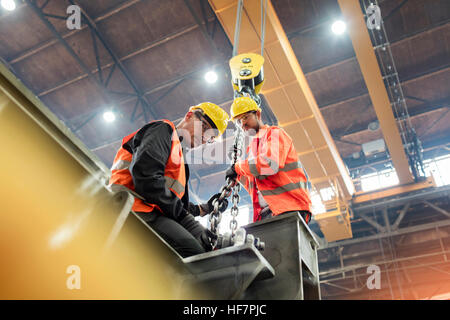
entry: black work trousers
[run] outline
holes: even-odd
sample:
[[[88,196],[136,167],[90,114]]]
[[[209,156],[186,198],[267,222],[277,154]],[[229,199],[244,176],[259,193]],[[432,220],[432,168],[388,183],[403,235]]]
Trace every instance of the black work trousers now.
[[[308,211],[300,210],[302,211],[290,211],[281,213],[281,214],[285,214],[293,212],[299,212],[301,216],[306,223],[308,225],[311,220],[311,213]],[[271,210],[267,210],[267,211],[261,214],[261,220],[263,220],[269,218],[273,216],[273,214]]]
[[[142,219],[175,250],[183,257],[186,257],[206,252],[205,250],[198,240],[186,229],[176,221],[161,214],[157,213],[149,213],[135,212]]]

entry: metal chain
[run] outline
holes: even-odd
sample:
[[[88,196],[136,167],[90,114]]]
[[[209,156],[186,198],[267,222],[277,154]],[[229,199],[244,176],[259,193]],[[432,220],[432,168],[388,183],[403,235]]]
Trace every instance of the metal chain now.
[[[261,56],[264,56],[264,51],[265,33],[266,18],[267,10],[267,0],[263,3],[264,0],[261,0]]]
[[[224,199],[230,196],[231,192],[233,194],[232,198],[233,204],[231,211],[232,220],[230,222],[230,227],[233,236],[237,228],[237,223],[236,218],[239,212],[238,206],[240,198],[239,195],[240,188],[240,184],[236,180],[232,180],[228,178],[225,186],[222,187],[220,191],[220,196],[216,199],[212,203],[214,207],[213,211],[210,215],[209,219],[210,223],[210,228],[211,232],[217,235],[217,229],[221,221],[222,215],[219,209],[222,204]],[[244,134],[241,128],[237,127],[235,135],[233,148],[231,153],[232,165],[234,165],[239,157],[242,155],[242,149],[244,141]],[[213,246],[217,245],[214,242]]]
[[[210,228],[211,232],[217,235],[217,229],[219,224],[221,220],[221,214],[219,210],[220,206],[225,198],[226,198],[231,194],[233,185],[236,183],[230,179],[227,180],[227,185],[223,186],[220,191],[220,194],[219,198],[215,199],[212,204],[213,204],[214,208],[210,215],[209,219],[210,223]]]
[[[230,222],[230,229],[233,237],[238,226],[237,220],[236,219],[239,212],[239,210],[238,205],[240,200],[239,193],[240,189],[240,185],[239,183],[234,186],[233,191],[232,202],[233,200],[233,206],[231,209],[231,214],[232,218]]]
[[[240,30],[241,21],[243,5],[243,0],[239,0],[238,2],[236,18],[235,31],[234,38],[234,42],[232,56],[234,57],[237,53],[239,44]]]
[[[238,204],[240,200],[239,193],[241,185],[237,182],[233,188],[233,197],[232,195],[233,206],[230,213],[232,218],[230,222],[230,226],[232,237],[234,237],[235,232],[238,226],[237,220],[236,219],[239,212]],[[233,148],[233,156],[232,160],[234,165],[236,163],[238,158],[242,155],[243,149],[242,151],[244,140],[244,134],[242,129],[238,126],[237,126],[235,138],[235,142]]]

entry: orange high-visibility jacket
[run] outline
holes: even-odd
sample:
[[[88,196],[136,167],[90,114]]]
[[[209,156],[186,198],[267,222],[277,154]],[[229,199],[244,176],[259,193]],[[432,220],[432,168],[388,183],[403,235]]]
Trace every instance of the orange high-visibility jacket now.
[[[136,135],[139,130],[123,138],[121,147],[117,153],[111,170],[112,174],[110,180],[110,186],[113,191],[124,189],[131,192],[135,197],[135,201],[133,205],[132,210],[136,212],[151,212],[156,209],[162,212],[160,208],[155,204],[148,203],[136,193],[131,173],[130,174],[129,168],[133,158],[133,154],[126,150],[123,146]],[[178,135],[174,125],[170,120],[160,120],[170,125],[173,129],[171,151],[170,156],[165,167],[164,177],[166,187],[174,193],[177,197],[181,199],[185,193],[186,179],[184,160],[182,149]]]
[[[254,208],[254,221],[259,220],[260,208],[255,185],[260,192],[266,202],[274,215],[278,215],[284,212],[306,210],[311,212],[311,202],[308,187],[308,177],[299,160],[298,155],[293,145],[292,140],[284,130],[275,126],[263,126],[252,140],[250,145],[247,149],[247,159],[239,161],[235,164],[235,170],[238,175],[239,180],[244,186],[251,196]]]

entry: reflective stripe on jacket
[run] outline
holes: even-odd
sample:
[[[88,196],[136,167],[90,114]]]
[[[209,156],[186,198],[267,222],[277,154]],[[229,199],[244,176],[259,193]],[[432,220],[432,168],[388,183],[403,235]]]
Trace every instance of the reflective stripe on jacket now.
[[[259,215],[260,207],[255,189],[255,185],[269,206],[274,216],[288,211],[311,210],[311,202],[309,192],[309,184],[306,172],[298,158],[298,155],[293,145],[292,140],[283,129],[273,126],[263,126],[252,140],[250,145],[247,149],[248,159],[236,162],[235,169],[239,176],[240,181],[244,186],[251,196],[254,208],[254,222],[260,219]]]
[[[129,169],[134,155],[124,148],[124,145],[134,137],[139,130],[123,138],[121,146],[116,155],[111,170],[110,187],[113,191],[120,190],[126,190],[132,193],[135,197],[135,201],[133,205],[132,210],[136,212],[151,212],[156,209],[162,211],[157,205],[146,202],[140,195],[136,193],[131,173]],[[186,175],[184,161],[181,144],[177,132],[173,123],[168,120],[160,120],[170,125],[173,129],[170,156],[165,167],[164,176],[165,182],[165,186],[175,194],[180,200],[185,193],[186,181]]]

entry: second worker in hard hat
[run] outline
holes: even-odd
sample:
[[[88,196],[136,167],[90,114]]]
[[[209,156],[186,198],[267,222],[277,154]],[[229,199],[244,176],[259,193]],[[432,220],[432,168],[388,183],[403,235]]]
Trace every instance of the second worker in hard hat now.
[[[261,119],[261,110],[253,99],[246,97],[240,97],[235,99],[231,107],[231,116],[236,125],[242,128],[247,135],[253,136],[248,148],[246,160],[241,160],[227,170],[226,178],[239,179],[251,196],[254,211],[253,222],[284,213],[298,211],[307,224],[311,219],[311,202],[309,192],[309,184],[306,172],[299,160],[291,138],[283,129],[276,126],[266,126]]]
[[[193,216],[209,214],[213,209],[212,202],[218,195],[213,195],[207,204],[195,205],[189,202],[188,190],[189,168],[185,161],[183,152],[184,148],[194,148],[206,143],[211,142],[225,131],[229,118],[228,114],[222,109],[213,103],[205,102],[190,108],[180,123],[176,126],[169,120],[152,121],[137,131],[125,137],[115,157],[111,172],[110,186],[112,190],[125,190],[130,192],[136,197],[132,210],[175,249],[183,257],[189,256],[211,250],[211,245],[214,235],[195,220]],[[225,201],[219,211],[224,211],[229,203]]]

